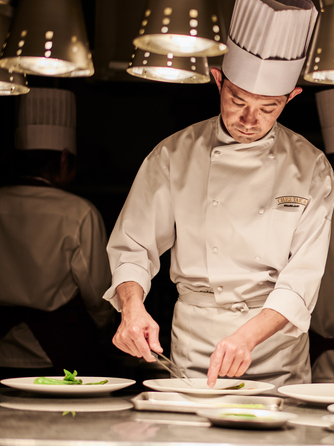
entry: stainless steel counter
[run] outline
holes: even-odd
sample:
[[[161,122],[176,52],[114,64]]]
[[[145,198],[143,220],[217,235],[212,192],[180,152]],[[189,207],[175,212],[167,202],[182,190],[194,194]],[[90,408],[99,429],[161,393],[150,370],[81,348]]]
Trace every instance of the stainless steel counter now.
[[[277,430],[247,430],[212,427],[206,418],[202,418],[194,414],[148,411],[138,411],[133,408],[130,401],[137,394],[130,390],[119,391],[98,398],[84,399],[77,398],[71,407],[70,400],[37,396],[8,388],[0,387],[0,446],[104,446],[127,446],[162,445],[166,446],[205,445],[281,445],[334,445],[334,433],[325,427],[322,417],[329,414],[326,404],[317,406],[285,398],[283,410],[297,414],[295,421],[302,424],[289,424]]]

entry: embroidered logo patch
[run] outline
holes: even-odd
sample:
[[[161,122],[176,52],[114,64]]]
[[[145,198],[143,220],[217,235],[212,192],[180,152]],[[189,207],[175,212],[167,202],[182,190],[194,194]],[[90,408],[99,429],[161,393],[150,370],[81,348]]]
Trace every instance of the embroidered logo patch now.
[[[296,196],[282,196],[276,198],[278,206],[291,207],[295,207],[306,206],[308,202],[308,199]]]

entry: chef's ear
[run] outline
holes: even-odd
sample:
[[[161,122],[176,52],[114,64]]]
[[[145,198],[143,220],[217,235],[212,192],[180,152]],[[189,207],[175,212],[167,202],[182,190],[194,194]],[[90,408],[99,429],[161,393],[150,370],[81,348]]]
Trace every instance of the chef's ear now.
[[[291,100],[296,96],[301,93],[303,92],[301,91],[303,91],[301,87],[295,87],[293,91],[290,94],[286,103],[287,103]]]
[[[211,74],[212,74],[215,80],[215,82],[219,90],[219,94],[221,91],[221,90],[223,82],[223,78],[222,71],[219,69],[215,67],[214,66],[211,70]]]

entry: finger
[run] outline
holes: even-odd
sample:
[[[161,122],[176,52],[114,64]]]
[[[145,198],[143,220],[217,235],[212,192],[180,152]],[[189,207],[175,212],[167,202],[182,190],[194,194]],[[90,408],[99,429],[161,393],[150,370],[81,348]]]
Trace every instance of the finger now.
[[[127,353],[133,356],[138,356],[139,353],[135,345],[130,341],[123,335],[117,332],[116,333],[112,340],[113,344],[118,348],[126,353]]]
[[[158,325],[157,326],[151,327],[149,331],[146,334],[146,338],[149,346],[151,350],[158,353],[162,353],[163,351],[159,339],[159,333],[160,329]]]
[[[155,358],[153,357],[151,353],[151,349],[149,343],[151,328],[149,329],[139,333],[134,337],[133,341],[139,353],[139,357],[143,357],[147,362],[155,362]]]
[[[242,361],[238,369],[235,373],[235,376],[238,377],[242,376],[248,369],[251,363],[251,358],[250,360],[246,359],[247,360]]]
[[[213,354],[211,355],[210,359],[210,363],[207,375],[208,378],[207,383],[210,388],[213,388],[216,383],[221,366],[224,359],[225,351],[220,348],[217,347]]]

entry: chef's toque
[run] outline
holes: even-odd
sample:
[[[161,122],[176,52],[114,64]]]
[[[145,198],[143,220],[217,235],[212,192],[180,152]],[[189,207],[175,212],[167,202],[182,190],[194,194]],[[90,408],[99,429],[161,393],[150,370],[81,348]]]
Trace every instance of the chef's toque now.
[[[311,0],[236,0],[233,11],[227,43],[228,51],[224,57],[222,67],[224,74],[232,83],[249,92],[262,95],[277,96],[288,94],[294,89],[297,82],[305,60],[307,50],[318,13]]]
[[[324,90],[316,93],[316,101],[319,118],[321,126],[322,135],[324,143],[325,149],[325,154],[334,153],[334,89],[330,89],[328,90]]]
[[[57,150],[61,151],[67,149],[72,153],[76,155],[76,106],[74,93],[67,90],[54,89],[48,88],[31,88],[29,93],[21,96],[18,117],[18,124],[15,135],[15,144],[17,149],[40,149]]]

